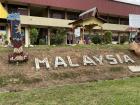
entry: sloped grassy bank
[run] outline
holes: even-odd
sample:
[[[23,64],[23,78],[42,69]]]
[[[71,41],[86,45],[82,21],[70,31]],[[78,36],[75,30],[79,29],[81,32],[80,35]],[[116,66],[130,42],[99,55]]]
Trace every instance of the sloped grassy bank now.
[[[109,54],[121,54],[119,55],[126,54],[128,55],[136,61],[135,65],[140,65],[140,58],[136,56],[128,50],[128,45],[79,45],[77,46],[36,46],[32,48],[25,48],[25,51],[29,53],[29,60],[27,63],[19,64],[8,64],[7,59],[7,55],[13,50],[10,48],[0,48],[0,85],[2,89],[6,89],[10,91],[18,91],[30,88],[35,88],[46,87],[54,85],[61,85],[75,83],[87,82],[91,81],[106,80],[118,79],[122,78],[139,76],[140,74],[140,73],[133,73],[128,70],[128,65],[132,65],[131,63],[129,64],[124,64],[112,65],[114,66],[107,64],[107,63],[102,66],[99,65],[95,66],[80,66],[76,68],[66,67],[68,68],[60,67],[54,70],[54,68],[47,70],[43,67],[38,71],[37,72],[35,68],[34,59],[37,58],[42,59],[46,57],[51,60],[50,61],[50,62],[54,62],[54,57],[56,56],[60,56],[64,58],[68,55],[72,57],[73,61],[78,63],[82,65],[81,62],[81,56],[84,55],[92,56],[93,55],[97,55],[102,54],[100,55]]]
[[[140,88],[139,80],[140,82],[140,77],[134,78],[129,78],[121,80],[111,80],[94,82],[90,82],[79,84],[75,84],[60,86],[56,86],[50,87],[46,89],[35,89],[26,91],[18,92],[4,93],[0,93],[0,104],[3,105],[88,105],[86,104],[91,105],[140,105],[140,99],[139,101],[140,95],[140,91],[139,86]]]

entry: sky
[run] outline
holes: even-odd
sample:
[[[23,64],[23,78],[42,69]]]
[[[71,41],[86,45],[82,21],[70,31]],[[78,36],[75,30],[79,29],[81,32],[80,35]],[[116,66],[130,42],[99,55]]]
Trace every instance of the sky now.
[[[128,3],[133,4],[140,5],[140,0],[116,0],[114,1],[119,1]]]

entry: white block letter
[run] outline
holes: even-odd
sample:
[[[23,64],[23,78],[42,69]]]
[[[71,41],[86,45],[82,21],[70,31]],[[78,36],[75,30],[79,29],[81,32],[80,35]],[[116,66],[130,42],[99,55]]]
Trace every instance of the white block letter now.
[[[118,60],[121,64],[123,64],[123,60],[121,58],[119,54],[116,54],[116,56]]]
[[[113,55],[106,55],[106,59],[110,61],[109,63],[112,65],[118,64],[117,59],[116,61],[116,57],[115,59]]]
[[[127,55],[122,56],[124,57],[124,60],[127,64],[129,62],[133,63],[136,62]]]
[[[40,64],[45,64],[47,69],[51,68],[50,67],[49,63],[47,58],[43,59],[45,60],[40,60],[37,58],[35,58],[35,66],[38,71],[40,68]]]
[[[84,56],[83,57],[83,61],[84,65],[90,64],[91,65],[97,65],[91,58],[86,55]]]
[[[70,66],[73,67],[78,67],[80,65],[78,64],[73,64],[71,59],[70,56],[67,56],[68,61]]]
[[[55,58],[55,65],[56,69],[58,66],[62,66],[67,67],[67,65],[62,57],[58,56]]]
[[[99,57],[93,56],[94,59],[99,62],[100,65],[103,65],[103,56],[101,54]]]

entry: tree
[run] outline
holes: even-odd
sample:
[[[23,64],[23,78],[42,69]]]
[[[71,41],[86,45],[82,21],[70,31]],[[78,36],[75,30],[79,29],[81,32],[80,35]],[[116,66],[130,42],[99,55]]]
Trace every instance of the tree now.
[[[33,44],[34,45],[37,41],[38,35],[39,33],[37,29],[35,28],[31,28],[30,35],[31,44]]]
[[[110,44],[112,41],[112,32],[110,31],[106,31],[104,36],[104,40],[105,44]]]
[[[97,44],[101,44],[102,43],[102,39],[100,35],[96,34],[97,35],[93,35],[91,38],[92,43]]]
[[[66,38],[66,34],[67,34],[65,29],[63,28],[60,28],[56,29],[52,30],[51,34],[52,32],[51,37],[51,44],[56,44],[54,45],[58,44],[57,45],[63,44]]]

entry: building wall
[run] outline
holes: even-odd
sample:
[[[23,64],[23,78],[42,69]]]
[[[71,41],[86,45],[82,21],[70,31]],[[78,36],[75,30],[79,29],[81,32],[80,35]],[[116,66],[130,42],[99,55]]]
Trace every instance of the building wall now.
[[[78,15],[83,11],[76,10],[78,11],[74,11],[70,9],[60,8],[38,6],[34,5],[35,6],[29,5],[7,4],[5,4],[6,8],[8,9],[9,13],[14,10],[18,10],[21,14],[21,21],[22,27],[24,27],[26,31],[25,32],[25,45],[27,45],[27,47],[30,43],[29,39],[28,39],[30,35],[29,34],[29,30],[31,26],[44,27],[44,29],[48,29],[48,27],[54,28],[57,27],[72,28],[72,26],[67,24],[70,23],[74,20],[78,18]],[[100,15],[103,19],[107,20],[107,23],[117,24],[128,25],[128,17],[120,16],[111,15],[105,14],[100,14]],[[8,26],[7,31],[9,27]],[[9,32],[8,30],[7,32]]]

